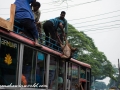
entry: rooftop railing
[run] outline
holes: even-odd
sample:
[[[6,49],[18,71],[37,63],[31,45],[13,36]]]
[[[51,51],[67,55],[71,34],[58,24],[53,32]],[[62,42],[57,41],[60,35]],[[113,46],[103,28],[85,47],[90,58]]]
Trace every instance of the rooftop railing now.
[[[59,44],[59,42],[55,40],[54,40],[49,37],[46,36],[44,33],[42,33],[39,35],[38,41],[39,41],[39,44],[43,45],[52,49],[59,52],[62,52],[62,50]],[[26,35],[26,33],[24,33],[25,30],[24,29],[20,24],[21,23],[15,20],[15,22],[14,22],[14,29],[13,32],[29,39],[33,40],[32,36],[29,34],[29,35]],[[74,52],[73,58],[75,58],[76,59],[78,57],[78,54],[77,54],[78,52],[77,51],[76,52]],[[48,38],[48,41],[45,40],[46,37]],[[51,41],[56,43],[51,43]],[[45,44],[48,43],[48,45]],[[8,18],[7,20],[9,20]],[[28,33],[27,33],[28,34]]]

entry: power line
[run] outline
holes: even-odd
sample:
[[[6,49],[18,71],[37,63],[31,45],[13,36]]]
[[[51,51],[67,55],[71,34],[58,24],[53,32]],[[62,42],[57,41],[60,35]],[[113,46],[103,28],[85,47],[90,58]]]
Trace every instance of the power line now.
[[[112,13],[117,12],[119,12],[120,10],[116,10],[116,11],[109,12],[101,14],[91,16],[82,18],[74,19],[69,20],[67,21],[77,20],[89,18],[99,16]]]
[[[50,4],[57,3],[57,1],[53,2],[43,3],[40,4]]]
[[[82,30],[78,29],[81,31],[86,32],[93,31],[97,31],[106,29],[119,28],[120,27],[120,23],[119,24],[114,24],[114,25],[102,26],[103,27],[93,28]],[[110,27],[112,26],[119,26],[117,27]],[[75,27],[76,29],[80,27]],[[67,28],[70,29],[72,28]]]
[[[106,24],[106,23],[117,22],[117,21],[120,21],[120,20],[115,20],[116,21],[104,22],[104,23],[93,24],[93,25],[86,25],[86,26],[77,27],[77,28],[88,27],[89,26],[99,25],[99,24]],[[76,25],[76,24],[80,24],[83,23],[82,21],[81,23],[76,23],[71,25]],[[0,14],[0,15],[9,15],[9,14]],[[112,18],[112,17],[108,17],[108,18]],[[86,22],[90,22],[90,21],[86,21]],[[119,14],[118,16],[120,16]],[[96,19],[95,21],[97,21]],[[105,18],[102,18],[105,19]],[[113,16],[114,17],[114,16]],[[117,16],[116,17],[117,17]],[[99,19],[100,20],[100,19]],[[85,22],[84,23],[85,23]]]
[[[54,4],[58,3],[58,1],[54,1],[54,2],[42,3],[40,4],[51,4],[56,3]],[[11,9],[9,8],[0,8],[1,9]],[[51,9],[55,9],[53,8],[48,8]],[[47,9],[42,9],[45,10],[49,10]],[[59,8],[60,8],[60,7],[59,6]]]
[[[95,2],[100,1],[102,0],[95,0],[93,1],[83,3],[77,4],[76,4],[68,6],[68,8],[71,8],[77,6],[86,4]],[[63,9],[65,9],[65,7],[63,8],[52,10],[46,11],[48,12],[42,12],[45,13],[51,12]],[[54,9],[54,8],[53,7],[53,9]]]
[[[97,31],[107,29],[119,28],[120,28],[120,26],[118,27],[113,27],[100,29],[93,30],[89,30],[89,29],[85,31],[82,32],[84,32],[95,31]]]
[[[104,31],[99,31],[92,33],[87,32],[90,34],[94,34],[107,32],[112,31],[118,30],[120,29],[110,30],[112,29],[114,28],[109,28],[111,29],[106,31],[107,30],[103,29]],[[118,28],[119,28],[119,27],[118,26]]]
[[[86,18],[81,18],[69,20],[66,21],[70,21],[77,20],[84,19],[97,16],[108,14],[120,11],[120,10],[116,10],[118,11],[114,11],[110,12],[97,15],[93,16],[85,17]],[[100,20],[104,19],[108,19],[107,18],[103,18],[101,19],[100,19],[88,21],[83,22],[79,23],[75,23],[75,24],[79,24],[89,22]],[[110,18],[116,17],[120,16],[120,15],[116,15],[118,16],[107,17]],[[1,9],[10,9],[8,8],[0,8]],[[1,15],[10,15],[8,14],[0,14]]]
[[[58,3],[56,0],[55,2],[43,3],[40,4],[51,4],[56,3],[54,4]],[[9,8],[0,8],[1,9],[11,9]],[[55,9],[53,8],[48,8],[51,9]],[[45,10],[49,10],[47,9],[42,9]],[[60,7],[59,6],[59,8],[60,8]]]
[[[120,25],[120,24],[116,24],[112,25],[102,26],[101,27],[93,28],[88,29],[89,30],[93,30],[104,29],[105,27],[118,26]],[[86,31],[86,29],[84,30],[81,31]],[[76,27],[74,28],[78,28],[80,27]]]
[[[60,9],[64,6],[61,7],[49,8],[51,10],[52,9],[56,9],[54,10],[59,9]],[[73,4],[75,5],[70,5],[69,7],[73,8],[71,7],[73,6],[77,6],[80,4]],[[42,9],[42,11],[47,10],[49,9]],[[86,3],[87,3],[89,2],[85,2],[86,5]],[[82,4],[84,4],[84,3],[79,3]],[[95,0],[95,1],[96,1],[97,0]],[[92,2],[91,1],[91,3],[92,3]],[[68,6],[67,6],[67,7],[68,7]]]
[[[95,30],[93,31],[98,31],[94,33],[88,33],[91,34],[102,33],[111,31],[120,30],[118,29],[114,29],[115,28],[120,28],[120,27],[113,27],[109,28],[105,28],[101,30]],[[105,31],[105,29],[113,29],[115,30],[113,30]],[[92,32],[90,31],[81,31],[84,32]],[[101,31],[103,32],[98,32],[100,31]]]
[[[97,21],[110,18],[119,17],[120,15],[118,15],[114,16],[105,18],[98,19],[96,20],[84,21],[86,22],[74,23],[76,24],[80,24],[90,22]],[[73,25],[74,25],[74,24],[73,23]]]
[[[104,26],[101,28],[102,27],[88,29],[83,30],[77,29],[79,27],[75,27],[76,29],[84,32],[85,32],[98,31],[102,31],[106,29],[107,29],[120,28],[120,24],[114,24],[116,25]],[[110,27],[112,26],[119,26],[117,27]]]
[[[77,4],[76,4],[68,6],[67,8],[71,8],[77,6],[86,4],[95,2],[100,1],[102,0],[95,0],[93,1],[88,2]],[[50,10],[42,13],[46,13],[55,11],[63,9],[65,9],[66,7],[62,8],[61,7],[57,7],[57,9],[55,8],[50,8],[48,9],[52,9],[54,10]],[[0,8],[1,9],[10,9],[8,8]],[[43,9],[43,11],[45,10],[49,10],[47,9]]]
[[[59,1],[52,1],[54,2],[44,3],[40,3],[42,4],[46,4],[50,5],[54,3],[57,4],[55,3],[59,3]],[[65,1],[60,2],[63,3]]]
[[[116,11],[109,12],[97,15],[87,17],[75,19],[67,20],[70,21],[77,20],[89,18],[99,16],[112,13],[117,12],[119,12],[120,10],[116,10]],[[8,8],[0,8],[1,9],[10,9]],[[8,14],[0,14],[1,15],[10,15]],[[43,11],[43,13],[44,13],[44,12]],[[111,18],[112,18],[112,17],[111,16]]]
[[[43,4],[51,4],[61,2],[59,0],[57,1],[50,2],[44,3],[40,3]],[[63,0],[62,3],[64,2]]]
[[[82,26],[78,28],[80,28],[85,27],[98,25],[103,24],[115,22],[120,21],[120,20],[115,20],[113,21],[101,23],[90,25]]]

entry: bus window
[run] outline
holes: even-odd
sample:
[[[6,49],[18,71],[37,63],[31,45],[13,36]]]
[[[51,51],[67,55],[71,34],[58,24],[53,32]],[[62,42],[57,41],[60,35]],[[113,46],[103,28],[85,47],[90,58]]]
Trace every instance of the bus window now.
[[[80,77],[84,79],[86,79],[86,73],[85,69],[81,68],[80,71]]]
[[[86,72],[87,76],[87,81],[90,81],[90,70],[87,70],[87,74]]]
[[[87,70],[87,74],[86,72],[87,76],[87,90],[90,90],[90,76],[91,78],[90,74],[90,70],[88,68]]]
[[[81,65],[80,72],[80,85],[81,83],[80,88],[81,88],[85,89],[86,87],[86,67],[82,67]],[[87,90],[89,90],[88,88]],[[89,85],[89,84],[88,83],[88,85]]]
[[[63,60],[59,60],[59,64],[58,77],[58,90],[64,90],[65,84],[64,85],[65,81],[64,83],[65,79],[65,62]]]
[[[36,74],[36,83],[38,83],[40,85],[45,85],[45,79],[44,81],[45,77],[45,55],[43,53],[39,52],[37,54],[37,61]]]
[[[36,69],[35,71],[36,65],[36,57],[37,51],[36,51],[33,49],[25,46],[24,49],[23,61],[22,74],[23,75],[25,76],[26,80],[28,85],[32,85],[36,82],[35,79],[35,75]]]
[[[56,80],[57,80],[56,74],[57,66],[57,62],[56,58],[55,58],[51,56],[50,59],[49,73],[49,86],[48,84],[49,88],[48,86],[49,89],[56,90],[57,86]]]
[[[79,83],[78,70],[78,66],[74,64],[72,64],[72,75],[71,88],[73,90],[79,90],[78,81]]]
[[[17,83],[17,71],[16,73],[17,69],[17,63],[18,59],[17,61],[18,51],[18,44],[10,40],[8,40],[4,38],[0,38],[0,85],[11,85],[9,84],[16,85]]]

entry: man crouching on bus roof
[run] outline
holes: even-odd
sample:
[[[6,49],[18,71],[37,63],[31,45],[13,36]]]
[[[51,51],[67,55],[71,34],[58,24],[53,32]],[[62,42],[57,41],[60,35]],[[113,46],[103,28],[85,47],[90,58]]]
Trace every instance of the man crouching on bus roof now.
[[[35,46],[37,46],[41,47],[41,46],[38,42],[38,31],[35,25],[34,17],[30,4],[33,5],[35,5],[33,4],[37,1],[35,0],[17,0],[13,3],[16,5],[15,18],[15,20],[19,21],[26,31],[27,29],[27,32],[30,32],[34,38],[35,42]]]

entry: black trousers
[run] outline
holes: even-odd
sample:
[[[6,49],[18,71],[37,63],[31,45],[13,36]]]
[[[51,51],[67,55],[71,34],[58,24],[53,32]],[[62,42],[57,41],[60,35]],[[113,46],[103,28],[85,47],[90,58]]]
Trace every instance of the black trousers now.
[[[49,38],[50,36],[52,40],[50,40],[50,43],[55,44],[56,36],[56,31],[54,27],[52,22],[51,21],[47,21],[43,24],[43,28],[46,36],[45,38],[46,42],[46,45],[49,45]]]

